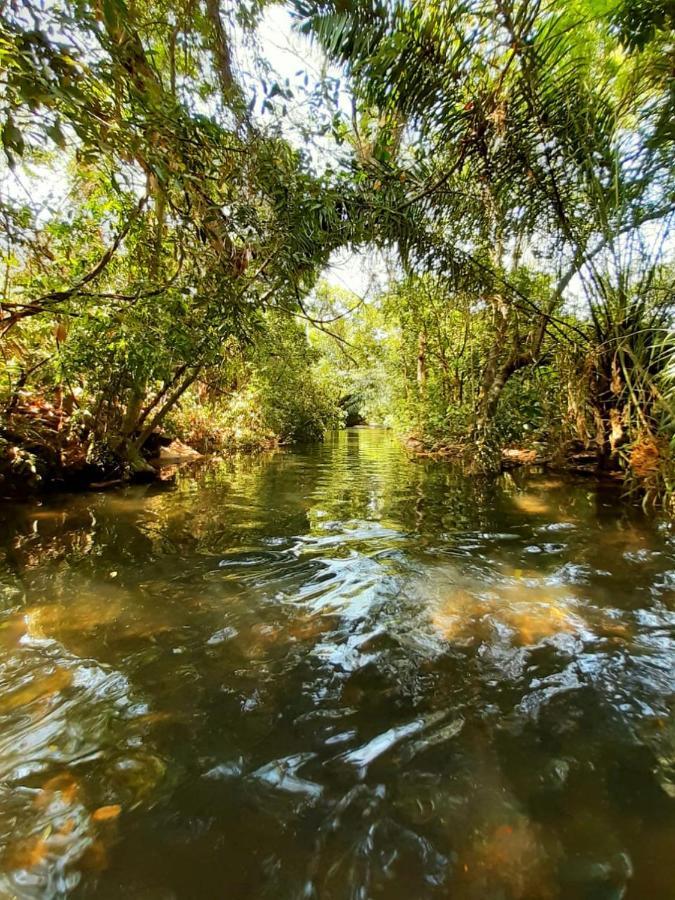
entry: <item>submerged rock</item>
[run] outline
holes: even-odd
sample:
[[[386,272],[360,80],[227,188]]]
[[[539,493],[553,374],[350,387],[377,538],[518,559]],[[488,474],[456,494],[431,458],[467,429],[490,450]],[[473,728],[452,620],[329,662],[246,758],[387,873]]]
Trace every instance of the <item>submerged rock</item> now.
[[[170,464],[178,462],[196,460],[202,458],[202,454],[187,445],[180,440],[176,439],[166,446],[160,446],[156,458],[159,465]]]

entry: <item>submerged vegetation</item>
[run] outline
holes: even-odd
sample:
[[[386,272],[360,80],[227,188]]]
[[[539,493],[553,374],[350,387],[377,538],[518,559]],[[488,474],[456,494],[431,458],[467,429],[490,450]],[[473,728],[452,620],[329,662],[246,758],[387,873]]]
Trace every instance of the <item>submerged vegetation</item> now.
[[[419,449],[465,452],[481,472],[500,467],[504,447],[532,448],[537,458],[592,462],[592,468],[620,473],[628,487],[648,502],[671,503],[675,488],[675,350],[673,335],[674,10],[669,0],[470,0],[450,4],[375,0],[266,2],[61,0],[45,5],[23,0],[0,9],[0,111],[3,149],[0,333],[0,469],[5,485],[55,483],[73,473],[88,483],[144,472],[158,443],[177,436],[201,452],[246,449],[318,437],[343,423],[381,422],[414,436]],[[288,78],[276,74],[260,37],[267,17],[285,11],[310,59]],[[320,279],[336,252],[351,252],[357,268],[376,251],[387,261],[387,278],[363,298]]]

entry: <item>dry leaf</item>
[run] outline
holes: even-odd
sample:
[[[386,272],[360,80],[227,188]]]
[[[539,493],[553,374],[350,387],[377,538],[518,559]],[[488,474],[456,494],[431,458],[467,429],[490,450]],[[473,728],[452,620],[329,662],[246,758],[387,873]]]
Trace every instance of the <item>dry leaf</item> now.
[[[113,804],[100,807],[93,812],[91,817],[93,821],[99,822],[104,821],[108,821],[116,818],[120,815],[122,807],[118,804]]]

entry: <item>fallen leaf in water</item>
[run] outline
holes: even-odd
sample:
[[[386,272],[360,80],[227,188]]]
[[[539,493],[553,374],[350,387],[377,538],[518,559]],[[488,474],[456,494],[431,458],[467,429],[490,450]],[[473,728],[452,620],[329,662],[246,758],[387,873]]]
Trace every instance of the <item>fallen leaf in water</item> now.
[[[95,810],[91,815],[92,820],[97,822],[108,821],[117,818],[120,814],[122,809],[120,804],[113,804],[111,805],[103,806]]]
[[[153,725],[168,722],[175,722],[177,718],[176,714],[165,711],[157,711],[155,712],[145,713],[134,718],[135,723],[143,725]]]
[[[72,817],[67,819],[59,829],[58,832],[59,835],[66,836],[72,833],[76,825],[76,820]]]
[[[43,790],[51,791],[53,792],[71,790],[77,787],[77,782],[73,775],[67,772],[65,772],[52,777],[42,786]]]
[[[37,808],[44,808],[50,804],[56,793],[60,793],[61,801],[67,805],[72,805],[76,800],[78,796],[80,787],[78,781],[69,773],[62,773],[51,778],[43,784],[40,792],[34,801]]]
[[[36,835],[21,841],[9,848],[4,859],[4,865],[11,870],[30,869],[40,864],[46,858],[48,851],[48,846],[46,840],[41,836]]]

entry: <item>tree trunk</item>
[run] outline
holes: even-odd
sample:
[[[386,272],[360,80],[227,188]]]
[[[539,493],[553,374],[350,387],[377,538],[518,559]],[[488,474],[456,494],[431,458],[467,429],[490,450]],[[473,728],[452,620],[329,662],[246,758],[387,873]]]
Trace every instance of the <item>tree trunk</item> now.
[[[425,332],[420,332],[418,340],[417,371],[417,383],[421,395],[425,392],[427,380],[427,361],[426,357],[427,341]]]
[[[159,426],[171,409],[175,407],[185,392],[196,380],[201,372],[202,366],[198,365],[194,370],[168,397],[152,418],[145,426],[136,438],[130,445],[139,453],[151,433]]]
[[[531,364],[535,361],[531,353],[513,353],[496,371],[491,383],[485,387],[481,400],[473,437],[476,444],[476,454],[474,458],[474,465],[478,470],[486,473],[499,471],[501,467],[501,448],[496,445],[491,435],[491,424],[497,409],[501,395],[508,381],[515,372]]]
[[[492,381],[485,391],[479,411],[476,426],[479,432],[486,429],[496,412],[502,392],[508,381],[515,372],[533,363],[534,359],[530,352],[519,354],[512,354],[496,372]]]

